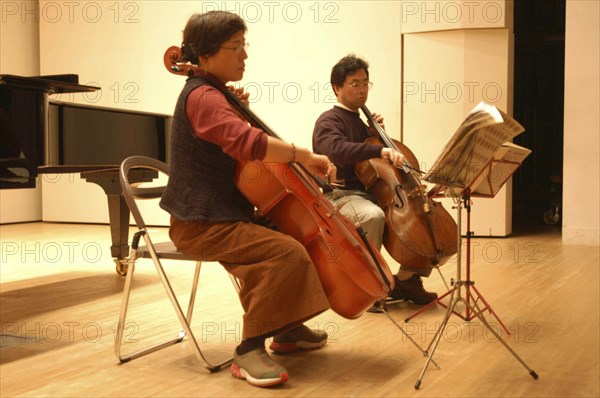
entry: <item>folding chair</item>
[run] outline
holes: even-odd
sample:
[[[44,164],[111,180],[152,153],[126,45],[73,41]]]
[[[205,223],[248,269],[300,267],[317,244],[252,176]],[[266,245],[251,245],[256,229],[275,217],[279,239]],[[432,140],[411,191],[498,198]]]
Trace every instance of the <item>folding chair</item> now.
[[[168,176],[169,170],[168,165],[158,160],[142,156],[133,156],[124,160],[121,165],[119,174],[123,195],[132,214],[138,229],[132,240],[130,257],[128,259],[128,266],[115,342],[115,353],[119,360],[123,363],[180,342],[187,336],[197,359],[211,372],[217,372],[231,363],[232,358],[216,364],[210,363],[205,357],[194,335],[190,325],[195,301],[201,266],[199,259],[180,253],[171,241],[156,243],[152,242],[145,222],[136,201],[140,200],[161,198],[165,185],[157,186],[145,186],[129,181],[130,170],[135,169],[161,173]],[[135,268],[137,258],[148,258],[152,259],[164,287],[180,322],[182,329],[174,339],[127,354],[122,354],[123,335]],[[187,312],[187,314],[184,313],[161,263],[162,259],[195,261],[195,269]],[[239,293],[239,285],[236,279],[230,276],[235,288]],[[141,237],[144,239],[145,245],[139,245]]]

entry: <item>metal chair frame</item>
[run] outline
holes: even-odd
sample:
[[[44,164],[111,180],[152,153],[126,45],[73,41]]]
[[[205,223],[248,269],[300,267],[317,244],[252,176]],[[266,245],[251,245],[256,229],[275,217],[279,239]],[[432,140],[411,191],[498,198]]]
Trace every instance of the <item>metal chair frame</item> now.
[[[136,200],[155,199],[160,198],[166,185],[145,187],[134,183],[130,183],[128,176],[130,169],[143,169],[169,175],[169,166],[165,163],[156,159],[142,156],[133,156],[124,160],[120,166],[119,177],[123,195],[136,223],[138,229],[132,240],[131,253],[128,259],[128,265],[115,342],[115,353],[121,364],[180,342],[187,336],[196,357],[209,372],[216,372],[231,364],[233,358],[214,364],[208,361],[203,353],[199,344],[192,331],[191,324],[201,267],[201,261],[194,257],[188,256],[179,251],[171,241],[153,244],[146,224],[137,204]],[[171,302],[182,328],[175,338],[134,352],[125,354],[122,349],[123,337],[136,262],[139,258],[152,259],[159,277]],[[195,262],[195,270],[192,282],[190,297],[186,313],[184,313],[161,262],[162,259],[191,261]],[[237,292],[239,292],[239,282],[229,275]],[[140,245],[140,239],[144,240],[145,245]]]

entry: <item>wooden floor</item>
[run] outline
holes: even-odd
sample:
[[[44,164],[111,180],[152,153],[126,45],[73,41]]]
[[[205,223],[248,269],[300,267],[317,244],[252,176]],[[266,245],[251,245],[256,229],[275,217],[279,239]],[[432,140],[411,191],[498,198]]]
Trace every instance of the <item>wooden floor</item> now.
[[[413,388],[425,363],[425,357],[385,315],[367,313],[356,320],[345,320],[329,310],[307,324],[327,330],[331,339],[322,350],[275,357],[289,370],[290,382],[275,389],[258,389],[232,377],[228,370],[210,374],[197,362],[187,341],[122,365],[114,355],[114,338],[124,280],[116,272],[109,253],[109,227],[105,225],[85,225],[32,223],[1,226],[0,343],[0,395],[33,397],[110,396],[263,396],[267,397],[328,396],[507,397],[596,397],[600,396],[599,349],[599,246],[562,246],[559,231],[497,239],[473,238],[471,279],[511,334],[501,333],[512,349],[540,376],[537,381],[477,319],[466,321],[452,314],[433,358],[441,369],[429,366],[418,391]],[[195,328],[210,359],[229,357],[240,338],[241,309],[227,275],[217,263],[206,263],[203,268]],[[140,262],[136,269],[136,280],[126,332],[127,351],[157,338],[171,338],[180,329],[150,262]],[[402,322],[420,307],[403,302],[389,307],[389,313],[421,347],[427,347],[446,310],[436,305],[406,323]],[[176,289],[183,292],[188,287],[192,268],[180,263],[167,265]],[[435,272],[425,282],[427,288],[441,294],[447,291],[441,276]],[[456,261],[444,265],[440,270],[447,281],[456,275]],[[499,321],[487,313],[493,328],[500,330]]]

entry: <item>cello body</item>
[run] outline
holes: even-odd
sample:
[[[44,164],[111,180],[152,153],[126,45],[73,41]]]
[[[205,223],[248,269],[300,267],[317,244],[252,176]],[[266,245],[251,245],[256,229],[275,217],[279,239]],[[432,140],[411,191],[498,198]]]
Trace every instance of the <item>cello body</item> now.
[[[355,170],[358,177],[365,187],[366,191],[376,197],[379,205],[385,213],[386,225],[383,240],[384,247],[397,262],[406,267],[425,269],[441,265],[457,252],[458,237],[457,226],[453,218],[440,203],[435,201],[425,193],[425,187],[414,174],[393,165],[385,159],[375,158],[356,163]],[[372,144],[388,146],[397,150],[403,154],[408,165],[414,169],[418,169],[418,161],[410,149],[400,142],[390,139],[386,134],[384,138],[372,137],[365,142]],[[363,107],[363,112],[367,113],[366,107]],[[380,134],[385,134],[380,127]]]
[[[279,163],[264,163],[259,160],[239,163],[236,182],[241,192],[282,232],[293,237],[303,244],[312,260],[331,307],[338,315],[353,320],[361,315],[377,301],[385,298],[393,287],[393,277],[389,268],[378,250],[372,247],[369,241],[360,236],[350,221],[335,210],[332,205],[304,171],[291,165]]]

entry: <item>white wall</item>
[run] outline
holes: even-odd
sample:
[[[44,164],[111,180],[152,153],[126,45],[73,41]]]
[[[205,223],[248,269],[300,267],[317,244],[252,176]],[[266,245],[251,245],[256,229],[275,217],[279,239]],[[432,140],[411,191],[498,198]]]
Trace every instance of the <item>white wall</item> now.
[[[600,241],[600,202],[599,198],[600,164],[600,130],[599,113],[600,105],[599,92],[600,82],[599,75],[600,5],[599,1],[568,0],[566,11],[565,80],[564,151],[563,187],[563,219],[562,238],[565,243],[598,245]]]
[[[4,0],[0,5],[0,73],[4,74],[25,75],[37,75],[39,71],[39,18],[37,14],[37,1],[31,0],[10,2]]]
[[[6,1],[0,2],[0,74],[8,74],[30,76],[39,75],[39,19],[37,13],[37,1],[28,0],[10,2]],[[0,223],[7,223],[31,221],[37,221],[42,219],[42,212],[41,187],[37,183],[35,189],[0,189]]]
[[[190,1],[153,1],[121,2],[118,15],[114,2],[93,1],[75,8],[73,22],[68,21],[65,8],[62,19],[41,18],[41,67],[44,74],[67,72],[79,73],[81,83],[96,83],[102,87],[101,94],[62,96],[76,102],[171,114],[185,77],[169,74],[163,65],[163,55],[168,46],[181,44],[181,33],[188,17],[194,13],[215,9],[237,11],[248,23],[249,56],[243,85],[248,87],[255,111],[285,138],[309,146],[314,122],[320,113],[332,105],[325,101],[332,91],[326,86],[331,68],[338,59],[350,52],[355,52],[371,62],[375,84],[372,99],[373,107],[385,112],[390,130],[399,131],[398,97],[400,88],[399,6],[393,2],[383,1],[322,2]],[[52,10],[57,2],[43,0],[41,4],[42,15],[45,6]]]
[[[508,113],[512,114],[513,78],[513,51],[514,43],[512,2],[496,1],[481,2],[463,1],[444,1],[416,2],[407,0],[402,2],[402,30],[404,39],[403,80],[404,90],[402,104],[404,108],[403,127],[403,140],[416,155],[424,171],[430,170],[446,144],[469,112],[482,100]],[[510,181],[492,198],[473,198],[471,230],[476,236],[508,236],[512,231],[512,186]],[[445,207],[454,216],[452,199],[440,199]],[[463,219],[463,235],[466,231],[466,217]]]
[[[499,28],[512,27],[514,20],[514,0],[486,0],[482,1],[462,0],[448,0],[426,1],[403,0],[401,5],[402,17],[402,30],[406,33],[412,33],[455,30],[489,28],[494,29]]]
[[[167,73],[162,64],[162,56],[168,46],[181,44],[181,32],[188,17],[193,13],[223,7],[239,13],[248,21],[251,45],[245,81],[253,95],[255,111],[287,140],[308,146],[313,123],[318,114],[330,106],[326,99],[329,92],[325,87],[332,64],[351,50],[371,61],[372,78],[375,84],[368,107],[385,115],[388,134],[398,138],[400,129],[400,72],[401,67],[400,30],[402,22],[417,33],[422,20],[439,18],[438,30],[476,28],[495,19],[494,10],[504,6],[506,17],[512,15],[512,1],[471,2],[467,1],[408,2],[392,1],[303,1],[289,2],[217,1],[211,2],[189,1],[41,1],[38,5],[40,41],[38,46],[37,21],[31,12],[37,1],[1,2],[2,19],[0,27],[0,72],[27,75],[62,73],[78,73],[81,83],[97,83],[104,88],[98,97],[77,94],[56,99],[170,114],[184,78]],[[563,237],[566,242],[598,244],[598,168],[598,29],[599,1],[567,0]],[[18,211],[41,208],[38,192],[29,206],[22,195],[32,195],[33,190],[0,191],[0,222],[5,222]],[[100,194],[92,195],[97,202],[84,204],[98,212],[107,212],[105,198]],[[69,202],[57,206],[67,208],[83,201],[75,193],[66,198]],[[458,7],[466,16],[475,15],[474,19],[455,21]],[[417,157],[428,156],[415,149]],[[299,98],[294,90],[299,87],[301,91]],[[421,142],[410,143],[418,148]]]
[[[247,40],[250,44],[245,77],[242,83],[251,94],[252,109],[285,140],[310,148],[314,122],[321,113],[332,106],[334,97],[328,83],[331,67],[342,57],[351,52],[364,57],[371,63],[371,78],[375,83],[369,103],[371,110],[384,114],[390,135],[400,137],[400,3],[385,1],[320,2],[310,1],[259,2],[253,1],[197,1],[79,2],[74,6],[54,1],[40,1],[40,49],[42,74],[79,73],[81,84],[97,84],[103,89],[97,94],[76,94],[57,96],[53,99],[104,106],[171,114],[185,78],[170,74],[163,65],[163,54],[168,47],[181,44],[181,33],[187,20],[192,13],[220,9],[237,12],[248,22]],[[52,208],[52,219],[61,218],[59,208],[65,209],[65,219],[95,222],[106,217],[105,197],[90,195],[90,190],[79,186],[85,182],[74,179],[64,179],[47,188],[62,199],[59,206],[45,206],[45,210]],[[85,218],[90,206],[98,209],[96,216]],[[75,209],[84,205],[88,210]],[[64,195],[66,188],[72,194]]]

